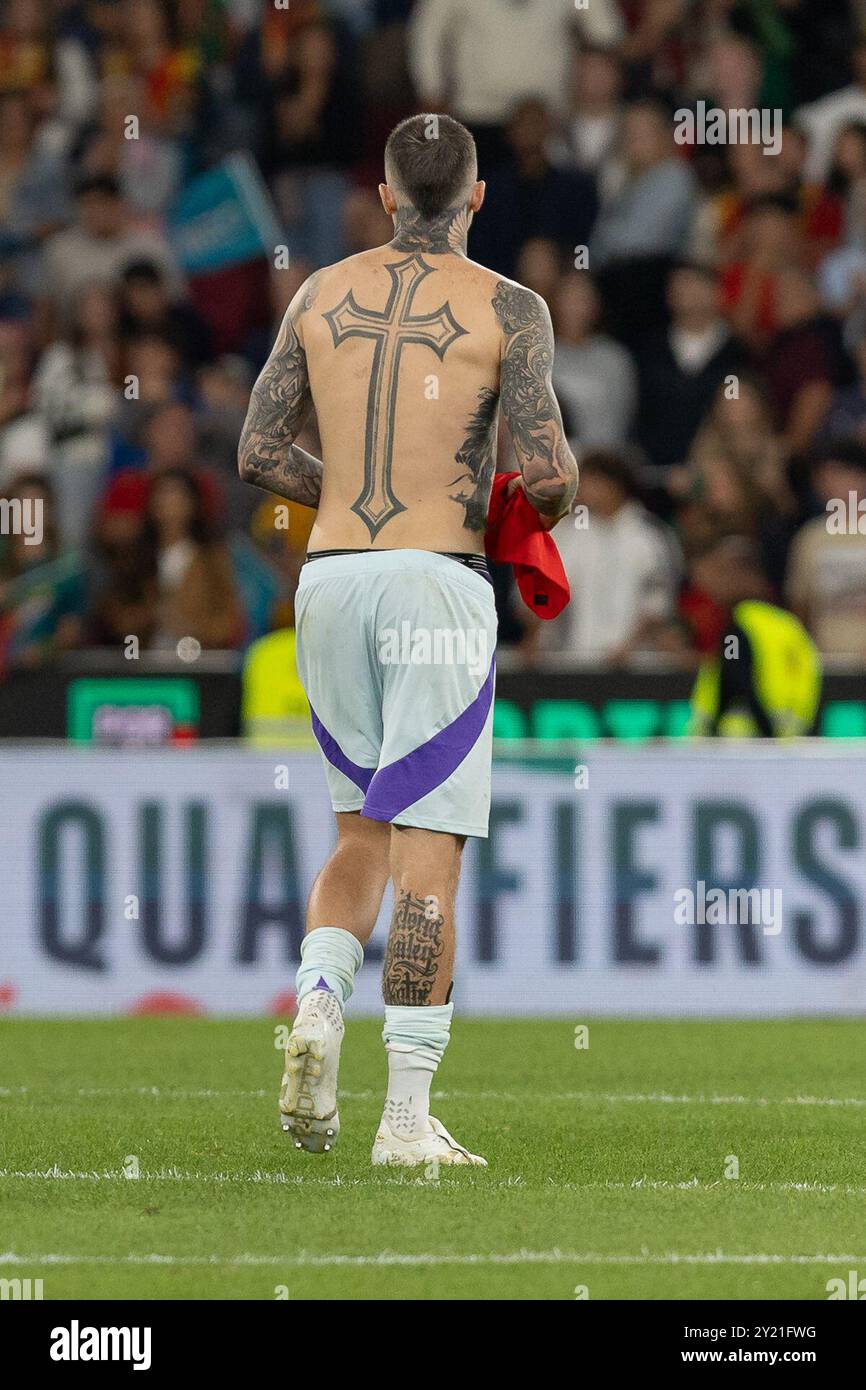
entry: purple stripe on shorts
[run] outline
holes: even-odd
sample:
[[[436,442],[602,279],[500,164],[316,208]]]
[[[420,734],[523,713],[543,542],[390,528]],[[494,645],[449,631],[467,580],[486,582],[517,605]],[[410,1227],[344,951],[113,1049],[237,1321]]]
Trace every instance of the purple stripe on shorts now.
[[[350,760],[311,707],[311,721],[314,734],[327,760],[347,777],[361,790],[366,793],[377,769],[361,767]]]
[[[367,817],[383,821],[391,821],[408,807],[443,784],[467,757],[484,729],[492,703],[495,675],[495,658],[485,682],[475,699],[453,722],[426,742],[393,763],[379,769],[372,780],[362,812]]]

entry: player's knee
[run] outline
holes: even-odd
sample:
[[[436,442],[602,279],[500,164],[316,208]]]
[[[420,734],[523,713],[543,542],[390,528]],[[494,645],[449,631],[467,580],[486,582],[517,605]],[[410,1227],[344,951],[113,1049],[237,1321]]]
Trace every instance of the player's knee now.
[[[338,838],[335,855],[351,858],[361,876],[379,878],[384,881],[388,879],[390,871],[390,826],[361,816],[355,813],[338,814]]]
[[[407,887],[423,882],[456,885],[459,874],[465,837],[414,827],[391,826],[390,871],[396,887]]]

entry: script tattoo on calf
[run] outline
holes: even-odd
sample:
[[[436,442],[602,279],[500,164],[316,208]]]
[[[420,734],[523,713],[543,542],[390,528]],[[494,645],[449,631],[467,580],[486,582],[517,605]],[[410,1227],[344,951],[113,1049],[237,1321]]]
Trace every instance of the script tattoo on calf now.
[[[544,515],[557,516],[567,509],[575,491],[576,479],[563,438],[561,417],[551,385],[554,345],[550,319],[542,300],[531,291],[507,281],[500,281],[491,304],[506,337],[501,366],[500,399],[518,456],[526,490],[537,510]]]
[[[498,402],[498,394],[488,387],[479,391],[478,404],[466,425],[466,437],[454,460],[465,470],[449,485],[454,488],[459,484],[459,490],[448,494],[450,499],[464,506],[464,527],[475,532],[484,531],[495,462],[496,434],[495,430]]]
[[[440,913],[430,915],[429,901],[407,890],[401,890],[393,914],[383,968],[383,995],[385,1004],[411,1006],[428,1004],[438,973],[438,962],[444,951],[444,916]]]
[[[293,443],[312,402],[306,356],[291,315],[287,313],[272,352],[254,387],[239,446],[245,478],[276,494],[311,507],[319,506],[322,481],[322,464]],[[319,277],[313,275],[308,285],[304,305],[305,309],[313,305]]]

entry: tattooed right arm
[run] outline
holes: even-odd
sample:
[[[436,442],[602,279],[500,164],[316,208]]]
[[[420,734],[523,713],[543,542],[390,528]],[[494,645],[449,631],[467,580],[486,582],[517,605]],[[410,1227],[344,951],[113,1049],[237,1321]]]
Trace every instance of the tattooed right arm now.
[[[302,287],[286,314],[269,358],[254,386],[239,443],[238,457],[239,473],[242,478],[278,496],[316,508],[320,501],[323,464],[294,443],[311,403],[306,354],[295,327],[302,309],[310,309],[316,286],[314,276]]]
[[[548,308],[538,294],[504,279],[499,282],[492,304],[503,333],[500,390],[501,406],[511,434],[527,497],[542,516],[554,521],[568,513],[575,495],[578,477],[577,464],[565,438],[561,415],[551,382],[554,348],[553,331]]]

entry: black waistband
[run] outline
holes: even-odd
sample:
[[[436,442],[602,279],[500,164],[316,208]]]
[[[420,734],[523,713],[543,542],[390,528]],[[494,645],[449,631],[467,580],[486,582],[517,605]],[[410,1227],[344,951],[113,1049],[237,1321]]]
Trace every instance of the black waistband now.
[[[441,554],[473,570],[492,583],[486,557],[475,553],[461,552],[430,552],[436,554]],[[377,552],[368,549],[360,548],[358,549],[339,549],[321,550],[307,553],[305,560],[309,561],[334,556],[357,554],[369,554]]]

